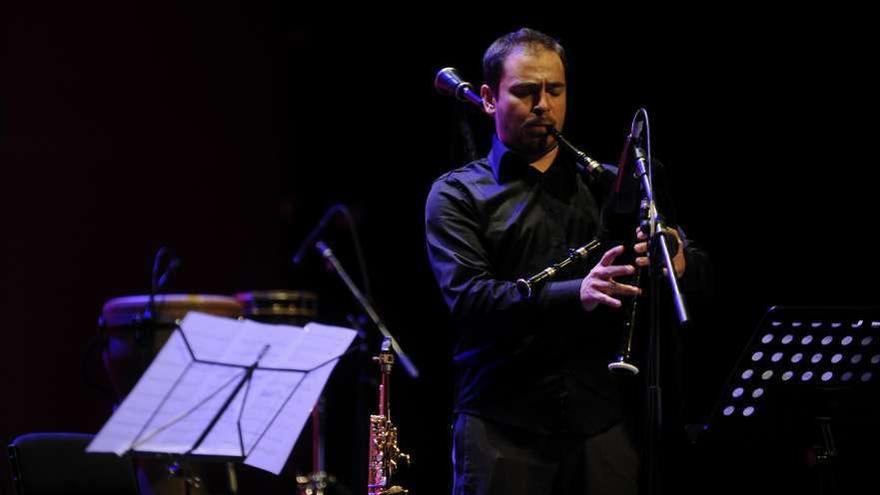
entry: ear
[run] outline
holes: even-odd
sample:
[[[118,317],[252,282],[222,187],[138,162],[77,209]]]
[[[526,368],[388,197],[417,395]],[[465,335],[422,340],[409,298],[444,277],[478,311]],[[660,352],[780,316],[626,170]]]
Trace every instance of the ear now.
[[[496,106],[496,102],[495,98],[491,89],[488,85],[483,84],[480,88],[480,94],[482,98],[483,102],[483,106],[484,112],[490,115],[494,115]]]

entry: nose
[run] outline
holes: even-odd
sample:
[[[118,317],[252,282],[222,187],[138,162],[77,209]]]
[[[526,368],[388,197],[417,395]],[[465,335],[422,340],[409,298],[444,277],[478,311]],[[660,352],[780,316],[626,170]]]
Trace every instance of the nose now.
[[[541,89],[536,96],[535,103],[532,110],[537,116],[542,116],[550,110],[548,94],[545,90]]]

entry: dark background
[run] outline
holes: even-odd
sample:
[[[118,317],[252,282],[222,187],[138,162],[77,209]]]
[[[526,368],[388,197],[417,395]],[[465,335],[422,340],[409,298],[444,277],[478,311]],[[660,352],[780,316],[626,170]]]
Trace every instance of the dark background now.
[[[94,380],[102,380],[86,353],[102,305],[108,298],[147,292],[152,254],[162,245],[174,248],[184,262],[171,291],[227,294],[258,289],[297,288],[318,291],[325,320],[336,321],[352,309],[349,296],[313,256],[302,270],[291,269],[287,259],[327,207],[341,201],[353,210],[363,241],[377,307],[424,374],[416,384],[397,372],[393,402],[403,444],[417,462],[406,478],[414,493],[444,493],[449,485],[450,335],[444,310],[424,256],[423,201],[433,179],[461,161],[453,102],[433,93],[431,82],[438,68],[455,65],[468,80],[479,81],[481,52],[498,36],[526,24],[558,37],[568,50],[571,67],[567,135],[601,161],[615,162],[634,110],[642,104],[650,110],[655,153],[669,166],[681,225],[710,252],[717,272],[714,303],[702,312],[690,362],[689,421],[707,413],[751,329],[769,305],[876,305],[875,137],[876,84],[869,74],[875,55],[858,14],[813,13],[665,12],[681,20],[659,23],[656,12],[581,13],[581,23],[485,12],[443,21],[435,12],[347,12],[345,22],[330,14],[308,15],[290,2],[202,4],[160,1],[133,5],[101,1],[88,6],[35,2],[5,8],[7,25],[0,83],[0,154],[4,241],[1,442],[30,431],[97,431],[110,414],[111,397],[86,384],[81,369],[85,358]],[[336,469],[344,479],[351,456],[349,421],[333,425]],[[332,223],[327,236],[353,274],[358,270],[344,223]],[[722,472],[740,444],[711,448],[698,457]],[[491,127],[475,110],[467,109],[481,153],[486,150]],[[726,485],[729,476],[701,478],[704,489]],[[341,397],[355,387],[344,378],[333,378]]]

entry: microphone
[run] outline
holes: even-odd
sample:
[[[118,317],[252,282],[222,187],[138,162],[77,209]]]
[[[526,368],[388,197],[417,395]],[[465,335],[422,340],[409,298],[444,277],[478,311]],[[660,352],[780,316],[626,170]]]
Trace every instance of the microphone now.
[[[181,265],[181,259],[175,255],[171,249],[163,246],[156,251],[153,260],[153,266],[151,274],[151,293],[155,293],[160,289],[164,288],[170,278]],[[165,267],[164,271],[160,274],[160,268],[164,259],[170,257]]]
[[[631,125],[630,132],[627,136],[620,155],[618,163],[618,172],[613,189],[615,193],[620,193],[624,178],[627,173],[627,164],[629,160],[630,149],[634,146],[638,146],[641,141],[641,135],[644,124],[643,122],[634,120]]]
[[[631,126],[631,130],[628,138],[632,141],[637,144],[641,142],[641,136],[644,126],[644,121],[634,121]]]
[[[471,83],[463,81],[455,68],[447,67],[440,70],[435,77],[434,84],[435,89],[440,93],[448,96],[452,96],[461,101],[473,103],[478,106],[482,106],[482,97],[474,91],[474,87]]]
[[[170,278],[180,266],[181,262],[180,258],[173,254],[172,250],[162,245],[156,252],[153,259],[153,265],[151,275],[150,290],[147,304],[143,311],[142,316],[145,321],[150,322],[155,322],[158,318],[158,309],[155,302],[156,296],[159,291],[164,288]],[[160,275],[159,272],[162,262],[167,257],[171,258],[166,264],[164,272]]]
[[[172,275],[174,275],[181,264],[181,259],[175,256],[168,264],[165,271],[158,279],[157,284],[156,283],[157,288],[164,288],[168,282]]]
[[[345,207],[341,204],[337,204],[328,209],[322,217],[318,224],[315,226],[302,243],[292,259],[293,265],[299,265],[300,264],[308,249],[314,246],[319,237],[322,233],[331,219],[340,211]]]

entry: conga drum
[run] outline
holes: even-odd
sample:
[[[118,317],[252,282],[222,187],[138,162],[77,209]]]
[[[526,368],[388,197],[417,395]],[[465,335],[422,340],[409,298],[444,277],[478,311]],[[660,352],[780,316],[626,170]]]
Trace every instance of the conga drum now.
[[[271,290],[263,291],[242,292],[234,296],[243,309],[243,315],[247,318],[268,323],[276,323],[302,326],[316,318],[318,314],[318,299],[315,293],[307,291]]]
[[[100,325],[107,338],[102,355],[106,370],[120,402],[134,386],[185,315],[191,310],[225,317],[238,318],[243,315],[242,306],[235,298],[221,295],[191,294],[162,294],[155,296],[151,305],[149,295],[137,295],[109,299],[103,306]],[[234,474],[230,465],[207,463],[192,463],[189,467],[189,474],[202,479],[200,487],[185,487],[183,478],[169,478],[167,461],[157,459],[139,459],[137,463],[141,476],[141,491],[145,494],[185,494],[201,495],[217,493],[231,493],[226,487],[233,483]]]
[[[155,296],[152,309],[147,295],[135,295],[110,299],[104,304],[100,323],[108,339],[102,357],[110,379],[120,401],[133,387],[177,326],[177,321],[181,319],[191,310],[215,315],[235,318],[243,315],[243,308],[235,298],[219,295],[189,294],[162,294]]]

